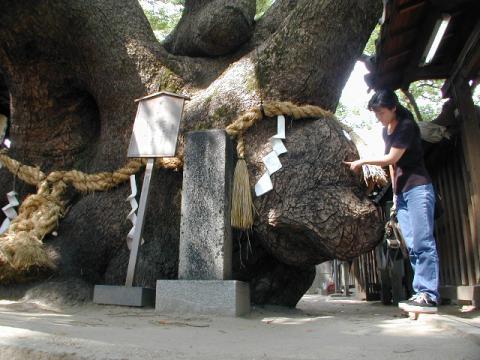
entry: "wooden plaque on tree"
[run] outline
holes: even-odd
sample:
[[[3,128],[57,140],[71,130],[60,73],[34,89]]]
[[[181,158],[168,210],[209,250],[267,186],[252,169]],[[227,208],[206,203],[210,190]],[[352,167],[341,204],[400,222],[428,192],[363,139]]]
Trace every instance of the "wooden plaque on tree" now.
[[[160,92],[135,100],[139,103],[128,150],[128,157],[171,157],[175,156],[179,128],[183,110],[184,102],[189,99],[188,97],[166,92]]]

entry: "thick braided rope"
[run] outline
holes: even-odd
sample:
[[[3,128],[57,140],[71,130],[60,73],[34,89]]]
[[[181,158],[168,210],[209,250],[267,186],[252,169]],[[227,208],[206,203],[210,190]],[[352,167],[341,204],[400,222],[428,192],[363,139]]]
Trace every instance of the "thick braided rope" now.
[[[37,167],[27,166],[22,164],[18,161],[11,158],[7,155],[5,149],[0,152],[0,162],[13,174],[19,177],[23,181],[29,184],[37,186],[36,185],[45,179],[45,174]]]
[[[36,194],[31,195],[26,198],[20,207],[18,216],[12,222],[9,228],[4,234],[0,235],[0,283],[22,280],[31,269],[54,269],[55,265],[44,249],[42,241],[44,237],[58,226],[58,221],[64,212],[64,204],[61,200],[61,196],[64,192],[67,185],[63,182],[59,181],[50,188],[47,181],[42,181],[38,186],[38,190]]]
[[[75,189],[81,192],[106,191],[124,182],[128,181],[130,175],[137,173],[146,163],[146,159],[132,159],[124,166],[111,173],[107,172],[104,172],[92,174],[86,174],[77,170],[73,170],[66,172],[59,171],[50,173],[47,178],[48,181],[54,183],[61,180],[75,187]],[[158,158],[155,164],[159,167],[171,169],[180,169],[183,165],[183,161],[179,158]]]
[[[237,136],[237,148],[236,146],[237,154],[239,159],[244,159],[245,155],[245,142],[243,134],[241,134]]]
[[[296,105],[290,102],[266,102],[263,106],[263,111],[266,117],[271,117],[281,115],[286,115],[298,119],[314,117],[321,117],[334,118],[334,114],[317,106],[309,105]],[[263,118],[262,110],[256,108],[250,110],[236,118],[226,129],[226,131],[230,136],[235,137],[245,133],[253,124]]]
[[[335,118],[334,114],[317,106],[309,105],[305,105],[299,106],[294,104],[290,102],[268,102],[263,105],[265,115],[268,117],[272,117],[278,115],[286,115],[298,119],[316,117]]]
[[[236,137],[242,134],[252,126],[258,120],[262,119],[262,113],[260,109],[255,108],[250,110],[236,118],[232,123],[226,127],[227,134],[233,137]]]
[[[46,176],[39,168],[21,164],[20,162],[11,158],[3,150],[0,154],[0,162],[13,174],[25,182],[36,186],[45,179],[52,184],[62,181],[73,186],[81,192],[106,191],[128,180],[131,175],[136,173],[146,164],[146,159],[132,159],[127,164],[111,173],[109,172],[104,172],[92,174],[87,174],[77,170],[65,171],[55,171]],[[183,167],[183,161],[180,156],[175,158],[160,158],[155,161],[158,167],[177,170]]]
[[[137,173],[144,165],[142,160],[130,160],[125,166],[111,173],[109,172],[104,172],[92,174],[87,174],[77,170],[65,171],[57,171],[53,172],[47,176],[47,180],[51,183],[57,183],[58,181],[62,181],[73,186],[77,190],[81,192],[106,191],[128,180],[130,175]]]

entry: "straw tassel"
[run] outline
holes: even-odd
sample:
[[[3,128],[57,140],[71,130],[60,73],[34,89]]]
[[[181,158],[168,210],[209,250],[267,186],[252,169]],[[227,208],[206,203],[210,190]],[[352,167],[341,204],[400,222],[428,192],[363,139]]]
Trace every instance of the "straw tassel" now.
[[[237,139],[237,151],[238,159],[234,173],[233,186],[231,220],[231,226],[243,230],[248,230],[252,228],[253,224],[253,203],[249,180],[249,176],[246,162],[244,157],[245,147],[243,135],[239,135]]]

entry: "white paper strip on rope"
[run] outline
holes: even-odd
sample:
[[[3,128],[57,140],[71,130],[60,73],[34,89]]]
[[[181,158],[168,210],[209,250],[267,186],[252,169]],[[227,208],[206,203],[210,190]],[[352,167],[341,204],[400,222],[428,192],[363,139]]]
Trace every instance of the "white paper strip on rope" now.
[[[0,234],[3,234],[9,227],[11,223],[11,220],[9,218],[5,218],[0,227]]]
[[[273,185],[270,176],[268,172],[262,175],[262,176],[256,184],[255,187],[255,192],[256,196],[260,196],[268,192],[273,189]]]
[[[9,203],[3,207],[2,206],[2,210],[6,216],[5,220],[3,221],[1,226],[0,227],[0,234],[2,234],[7,230],[10,225],[12,220],[16,217],[18,216],[18,215],[15,209],[19,204],[19,202],[17,198],[18,194],[14,191],[10,191],[12,192],[7,193],[7,198]]]
[[[280,155],[287,152],[287,150],[281,139],[271,137],[271,143],[273,151],[278,155]]]
[[[135,230],[135,226],[137,219],[136,212],[138,208],[138,204],[136,200],[137,190],[135,175],[130,175],[131,194],[127,197],[126,201],[130,201],[131,210],[126,218],[131,222],[133,226],[127,235],[127,246],[131,251],[131,247]],[[141,244],[145,242],[142,237]]]
[[[285,133],[285,117],[282,115],[278,115],[277,118],[277,134],[273,136],[273,138],[284,139],[286,138]]]
[[[7,193],[7,198],[9,202],[9,206],[10,205],[13,207],[17,207],[19,204],[19,202],[17,198],[18,194],[14,191],[10,191],[12,192]]]
[[[262,159],[264,163],[267,170],[258,181],[255,185],[255,193],[257,197],[262,195],[268,192],[273,189],[273,184],[271,180],[270,176],[277,171],[283,167],[278,156],[281,154],[288,152],[282,140],[286,138],[285,133],[285,117],[282,115],[277,115],[277,134],[270,139],[273,151],[268,154],[264,157]]]
[[[278,156],[276,152],[272,151],[264,157],[262,159],[269,174],[271,175],[283,167]]]

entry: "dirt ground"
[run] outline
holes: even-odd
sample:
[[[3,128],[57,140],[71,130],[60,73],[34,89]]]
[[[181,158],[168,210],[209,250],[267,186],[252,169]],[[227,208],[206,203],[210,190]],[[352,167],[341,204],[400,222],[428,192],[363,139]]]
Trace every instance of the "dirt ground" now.
[[[327,359],[331,360],[366,359],[397,359],[480,360],[480,312],[466,307],[443,306],[439,315],[422,315],[418,321],[409,320],[395,306],[386,306],[376,302],[365,302],[347,298],[335,298],[319,295],[305,295],[295,309],[260,307],[253,308],[251,314],[242,318],[233,318],[192,315],[171,315],[158,313],[151,309],[146,309],[96,305],[91,303],[79,306],[54,306],[33,301],[0,301],[0,360],[31,359],[271,359]]]

